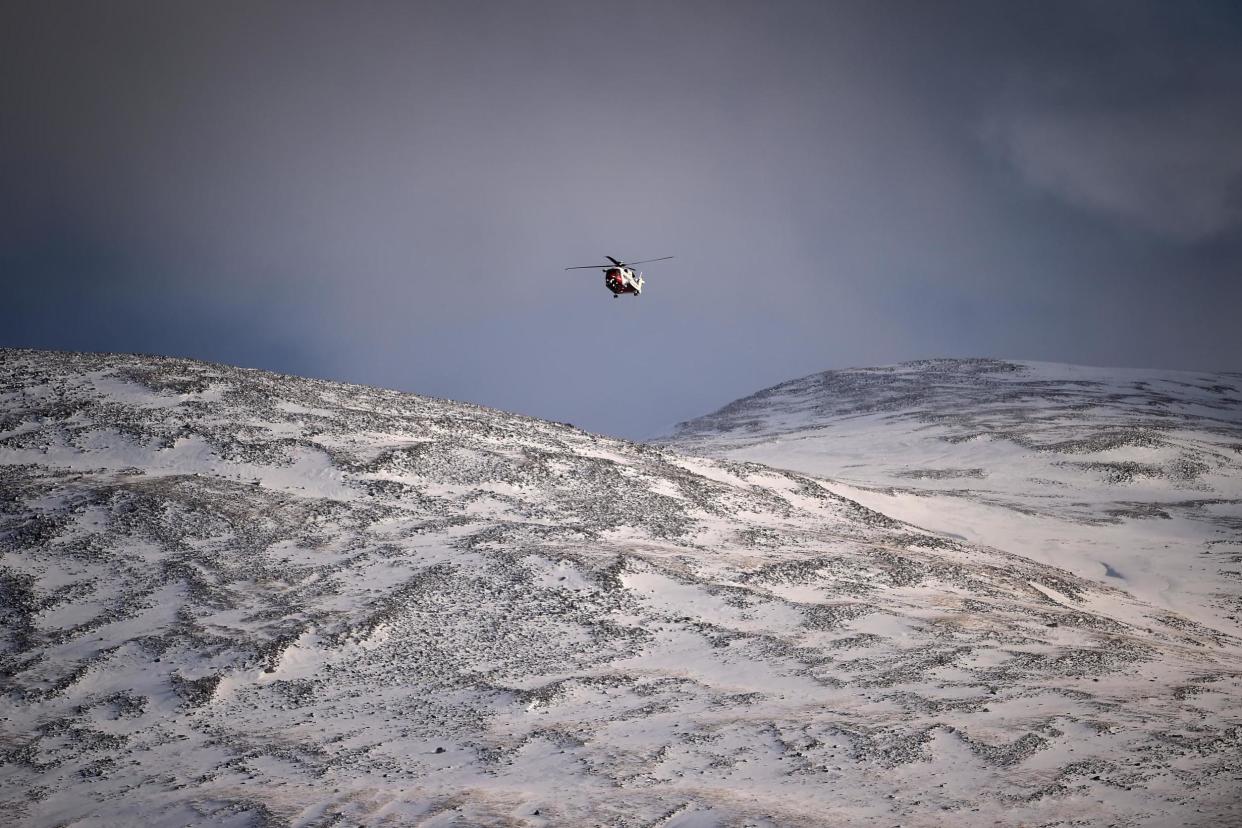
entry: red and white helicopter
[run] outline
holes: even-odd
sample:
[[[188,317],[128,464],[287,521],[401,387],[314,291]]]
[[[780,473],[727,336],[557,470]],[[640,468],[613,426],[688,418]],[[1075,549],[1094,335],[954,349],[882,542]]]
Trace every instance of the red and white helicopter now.
[[[644,264],[650,262],[665,260],[675,258],[671,256],[639,261],[627,264],[610,256],[605,256],[613,265],[598,265],[570,267],[565,270],[580,269],[600,269],[604,271],[604,278],[605,286],[613,293],[615,298],[624,293],[628,293],[637,296],[641,294],[644,282],[643,273],[634,271],[631,265]]]

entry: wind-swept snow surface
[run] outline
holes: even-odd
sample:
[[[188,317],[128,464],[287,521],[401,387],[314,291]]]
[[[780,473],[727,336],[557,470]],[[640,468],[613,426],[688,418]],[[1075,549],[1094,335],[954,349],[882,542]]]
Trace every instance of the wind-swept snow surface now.
[[[598,437],[561,425],[424,397],[180,360],[0,351],[0,607],[4,619],[0,791],[7,822],[22,825],[624,825],[1236,825],[1242,765],[1238,629],[1221,620],[1141,598],[1117,583],[909,525],[868,508],[813,476]],[[1163,504],[1169,520],[1233,530],[1209,551],[1216,566],[1238,536],[1223,489],[1236,468],[1235,413],[1225,392],[1201,389],[1203,443],[1220,442],[1220,461],[1185,477],[1202,506]],[[1166,470],[1174,460],[1126,460]],[[1071,465],[1064,474],[1106,473]]]
[[[1072,365],[977,360],[925,360],[884,368],[831,371],[783,383],[737,401],[708,416],[684,423],[663,443],[691,453],[766,464],[813,475],[830,491],[951,538],[986,545],[1066,569],[1081,577],[1116,588],[1233,641],[1242,630],[1242,374],[1092,368]],[[1235,726],[1242,711],[1242,695],[1229,701]],[[1234,789],[1242,801],[1242,773]]]
[[[1206,374],[980,360],[931,360],[887,368],[825,372],[770,388],[682,426],[669,443],[693,452],[764,463],[833,479],[835,490],[888,514],[946,534],[1029,556],[1120,587],[1141,598],[1238,634],[1242,599],[1242,374]]]

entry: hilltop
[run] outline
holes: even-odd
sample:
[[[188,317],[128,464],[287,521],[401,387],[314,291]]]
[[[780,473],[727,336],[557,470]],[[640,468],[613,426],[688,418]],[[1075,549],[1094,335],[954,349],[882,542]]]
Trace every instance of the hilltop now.
[[[456,402],[179,359],[0,350],[0,612],[4,617],[0,798],[15,825],[764,825],[1223,824],[1238,817],[1240,641],[1235,630],[1150,601],[1119,585],[873,509],[825,475],[605,438],[566,426]],[[703,423],[684,432],[687,448],[724,450]],[[1191,479],[1223,490],[1234,471],[1221,461]],[[957,428],[966,414],[931,397],[922,406]],[[1229,402],[1202,415],[1228,430]],[[763,438],[749,425],[729,432]]]

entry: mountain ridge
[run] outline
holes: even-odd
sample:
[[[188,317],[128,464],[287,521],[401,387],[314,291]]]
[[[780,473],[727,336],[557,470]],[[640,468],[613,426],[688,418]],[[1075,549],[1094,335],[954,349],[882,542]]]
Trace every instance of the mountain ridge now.
[[[214,824],[707,825],[938,824],[947,812],[964,825],[1074,823],[1088,802],[1104,822],[1209,824],[1235,816],[1239,637],[1059,567],[917,527],[839,493],[832,480],[748,462],[702,458],[469,404],[181,359],[0,349],[0,610],[4,616],[0,799],[18,824]]]
[[[1068,568],[1080,576],[1121,583],[1137,595],[1213,623],[1234,621],[1242,608],[1237,594],[1242,528],[1242,374],[1106,368],[1035,362],[943,359],[812,374],[769,387],[681,425],[660,443],[694,454],[764,463],[832,480],[836,492],[918,525]],[[1205,560],[1219,562],[1226,589],[1215,588],[1212,571],[1186,578]]]

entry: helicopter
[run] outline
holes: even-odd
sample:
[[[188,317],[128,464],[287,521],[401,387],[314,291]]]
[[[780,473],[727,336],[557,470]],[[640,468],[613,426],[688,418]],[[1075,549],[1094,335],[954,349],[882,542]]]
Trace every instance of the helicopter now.
[[[675,258],[671,256],[639,261],[628,264],[610,256],[605,256],[613,265],[598,265],[570,267],[565,270],[580,269],[600,269],[604,271],[604,284],[613,294],[614,299],[626,292],[636,297],[641,294],[644,282],[643,273],[634,271],[631,265],[641,264]]]

